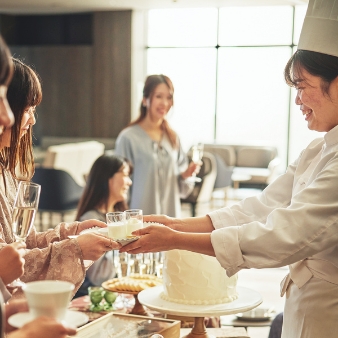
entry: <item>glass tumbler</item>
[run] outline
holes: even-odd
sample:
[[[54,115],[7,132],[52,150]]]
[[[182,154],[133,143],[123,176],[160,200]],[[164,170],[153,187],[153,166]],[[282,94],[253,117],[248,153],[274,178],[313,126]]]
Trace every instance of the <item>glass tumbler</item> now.
[[[127,228],[127,236],[133,236],[132,233],[132,232],[141,228],[143,228],[143,211],[140,209],[131,209],[125,211],[126,220]]]
[[[123,212],[111,212],[106,214],[106,219],[108,230],[108,236],[114,240],[118,239],[122,239],[126,238],[127,232],[126,224],[125,219],[125,213]]]

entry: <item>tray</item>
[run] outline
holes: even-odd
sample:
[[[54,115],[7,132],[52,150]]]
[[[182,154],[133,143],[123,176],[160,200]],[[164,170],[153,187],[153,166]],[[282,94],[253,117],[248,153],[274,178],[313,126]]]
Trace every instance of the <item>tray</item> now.
[[[124,314],[110,313],[90,323],[83,326],[77,330],[76,338],[96,338],[100,337],[119,338],[121,337],[126,338],[147,338],[156,333],[162,334],[164,338],[180,338],[180,321],[158,318]]]

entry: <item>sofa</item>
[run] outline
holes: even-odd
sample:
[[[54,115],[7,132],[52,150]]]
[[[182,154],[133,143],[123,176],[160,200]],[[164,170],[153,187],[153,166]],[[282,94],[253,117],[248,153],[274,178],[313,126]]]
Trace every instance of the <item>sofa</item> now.
[[[246,177],[244,181],[239,183],[240,187],[246,187],[263,189],[279,175],[279,170],[280,160],[278,156],[277,148],[272,146],[246,145],[220,144],[204,144],[204,150],[214,154],[217,158],[221,159],[228,168],[233,170],[234,175]]]

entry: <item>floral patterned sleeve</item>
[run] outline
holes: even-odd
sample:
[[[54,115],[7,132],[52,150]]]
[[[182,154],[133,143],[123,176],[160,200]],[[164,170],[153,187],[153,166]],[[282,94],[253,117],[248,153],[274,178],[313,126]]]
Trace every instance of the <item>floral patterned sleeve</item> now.
[[[67,223],[62,222],[53,229],[48,230],[43,232],[37,232],[35,227],[32,228],[30,233],[26,241],[27,248],[44,248],[50,244],[50,243],[57,242],[68,238],[66,237],[70,235],[75,235],[78,227],[79,222]]]
[[[68,281],[75,284],[74,294],[82,283],[85,275],[85,267],[81,249],[76,239],[67,239],[68,235],[76,234],[78,222],[69,223],[61,223],[53,229],[43,232],[37,232],[34,226],[26,241],[27,248],[25,257],[25,271],[21,279],[25,282],[48,279],[56,280],[55,279]],[[6,177],[6,188],[3,184],[3,179],[0,174],[0,247],[6,243],[8,244],[15,241],[11,227],[13,204],[17,188],[17,181],[13,179],[8,171],[4,170],[3,173]]]
[[[66,223],[61,223],[54,228],[44,232],[37,232],[34,226],[28,237],[26,243],[28,249],[25,258],[25,271],[21,279],[26,282],[34,280],[52,279],[53,280],[57,279],[71,282],[75,284],[76,291],[83,282],[85,274],[85,268],[81,249],[76,239],[66,239],[69,234],[75,234],[77,230],[78,222],[68,224]]]
[[[82,283],[85,275],[85,268],[83,260],[81,248],[80,248],[76,239],[68,239],[57,242],[52,242],[46,247],[41,249],[39,248],[28,249],[25,258],[25,271],[21,279],[25,282],[36,280],[53,280],[57,279],[72,282],[75,286],[74,294]]]

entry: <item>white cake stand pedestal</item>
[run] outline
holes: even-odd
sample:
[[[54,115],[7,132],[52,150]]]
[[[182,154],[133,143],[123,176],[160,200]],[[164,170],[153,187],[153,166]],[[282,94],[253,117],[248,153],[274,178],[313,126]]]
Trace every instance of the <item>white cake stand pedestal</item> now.
[[[158,286],[143,290],[137,295],[140,303],[153,310],[163,313],[174,315],[194,317],[194,325],[191,332],[183,338],[216,338],[216,337],[207,333],[204,321],[204,316],[215,316],[235,314],[251,310],[262,303],[262,296],[257,292],[247,288],[237,287],[238,297],[235,301],[223,304],[209,305],[189,305],[176,303],[167,301],[161,298],[160,295],[163,290],[163,286]]]

